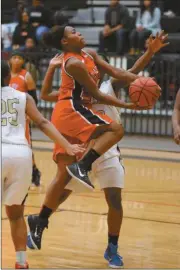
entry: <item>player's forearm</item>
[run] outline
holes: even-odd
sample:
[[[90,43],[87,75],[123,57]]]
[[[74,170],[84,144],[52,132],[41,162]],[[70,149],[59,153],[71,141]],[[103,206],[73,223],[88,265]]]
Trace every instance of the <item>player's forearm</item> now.
[[[153,56],[153,53],[151,51],[147,50],[135,63],[132,68],[128,70],[130,72],[134,74],[137,74],[145,68],[149,63]]]
[[[55,70],[55,67],[51,66],[49,66],[45,76],[41,90],[41,99],[46,100],[47,100],[47,99],[49,95],[52,91],[52,83]]]
[[[126,103],[123,101],[116,98],[112,96],[106,95],[101,93],[97,93],[99,94],[95,97],[94,98],[99,102],[103,104],[113,106],[122,108],[126,108]]]
[[[121,81],[124,85],[128,85],[130,84],[140,76],[137,76],[137,75],[125,70],[121,69],[115,68],[111,76],[119,80],[121,80]]]
[[[59,91],[54,91],[48,94],[43,95],[42,98],[44,101],[53,102],[57,102],[58,101]]]
[[[38,124],[38,127],[53,141],[62,147],[66,150],[70,145],[70,144],[60,133],[54,126],[53,124],[46,119],[45,119]]]

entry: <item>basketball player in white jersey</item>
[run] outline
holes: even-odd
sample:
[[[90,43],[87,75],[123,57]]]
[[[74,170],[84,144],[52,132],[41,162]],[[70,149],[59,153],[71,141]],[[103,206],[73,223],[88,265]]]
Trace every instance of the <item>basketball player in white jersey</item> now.
[[[107,204],[108,204],[108,216],[107,220],[108,224],[108,246],[103,257],[109,262],[109,266],[113,268],[119,268],[123,267],[123,262],[122,258],[118,253],[118,242],[123,216],[123,210],[121,200],[121,191],[124,187],[124,170],[118,145],[111,147],[104,155],[102,155],[99,159],[95,161],[92,167],[91,178],[92,183],[97,180],[99,183],[100,187],[104,192]],[[134,65],[130,70],[130,72],[138,74],[149,62],[154,54],[166,45],[164,43],[167,37],[163,32],[154,39],[149,38],[149,46],[146,52]],[[42,226],[41,224],[46,224],[46,228],[48,222],[41,221],[42,214],[41,212],[41,217],[35,216],[29,216],[28,219],[30,230],[27,244],[30,249],[41,249],[41,240],[43,231],[45,227],[41,227],[41,233],[35,238],[34,231],[37,225]],[[123,85],[121,81],[112,78],[101,83],[100,90],[105,94],[113,96],[118,96],[119,90]],[[94,104],[92,109],[103,112],[109,116],[112,119],[118,122],[121,122],[120,113],[118,109],[111,106],[100,104]],[[85,192],[85,188],[80,184],[79,184],[72,179],[65,188],[64,193],[59,200],[60,204],[66,200],[72,192]],[[46,83],[44,80],[41,96],[45,101],[56,101],[59,93],[55,91],[51,92],[53,90],[46,87]],[[47,206],[43,214],[43,220],[48,219],[55,209],[48,209]],[[56,56],[53,61],[56,66],[61,66],[61,56]],[[102,72],[101,75],[102,81],[104,76]],[[52,85],[50,81],[48,85]]]
[[[32,151],[25,136],[25,115],[27,114],[47,136],[60,145],[71,155],[74,155],[85,150],[77,145],[71,145],[56,129],[51,123],[42,116],[38,110],[32,97],[27,94],[18,91],[8,86],[10,78],[10,68],[6,61],[1,61],[1,85],[2,89],[1,106],[2,145],[2,203],[6,206],[6,211],[10,224],[12,238],[16,252],[16,260],[15,269],[28,269],[28,264],[26,258],[26,245],[27,231],[25,221],[23,215],[24,209],[24,205],[31,182],[32,170]]]

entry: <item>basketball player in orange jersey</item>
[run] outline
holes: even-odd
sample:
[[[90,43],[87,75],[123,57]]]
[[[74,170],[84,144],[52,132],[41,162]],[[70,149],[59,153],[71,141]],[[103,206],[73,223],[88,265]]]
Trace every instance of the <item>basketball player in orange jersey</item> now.
[[[11,74],[10,86],[15,89],[20,91],[23,92],[30,94],[34,100],[37,106],[38,101],[36,93],[36,86],[34,81],[30,73],[23,68],[24,62],[25,62],[24,55],[22,52],[18,51],[14,51],[11,56],[10,60]],[[35,186],[39,186],[40,184],[40,180],[41,174],[37,167],[35,163],[34,154],[33,155],[33,163],[32,178],[32,182]],[[26,122],[26,137],[30,145],[31,145],[31,138],[30,131],[31,133],[30,126],[30,121],[27,117]]]
[[[176,97],[173,113],[172,119],[173,127],[174,135],[174,139],[176,143],[176,144],[180,145],[180,89],[179,89]]]
[[[30,247],[31,243],[34,243],[34,248],[41,249],[41,239],[43,230],[48,224],[48,218],[59,203],[59,198],[61,198],[63,193],[62,192],[62,187],[66,185],[68,178],[67,179],[66,165],[71,164],[74,160],[63,153],[61,149],[56,146],[54,152],[54,159],[57,163],[58,169],[57,174],[54,180],[51,184],[46,195],[45,201],[38,218],[34,218],[29,222],[31,232],[29,237],[34,238],[29,241],[30,245],[27,245]],[[52,89],[52,85],[53,75],[55,70],[57,66],[59,66],[58,56],[52,59],[44,80],[43,87],[45,89]],[[49,97],[48,101],[57,101],[59,93],[53,93]],[[145,58],[143,55],[143,60],[149,61],[153,54],[146,53]],[[87,52],[83,51],[83,55],[87,58],[93,63],[91,56]],[[85,99],[83,96],[83,103],[86,104],[90,107],[92,105],[87,103],[89,97],[87,95]],[[59,100],[56,106],[63,105],[63,100]],[[118,75],[118,71],[121,75],[122,70],[115,69]],[[73,140],[75,144],[76,138],[71,138],[69,134],[69,139]],[[104,64],[103,60],[99,60],[100,56],[97,56],[100,63]],[[119,80],[122,84],[126,84],[125,80]],[[60,88],[60,91],[64,91],[61,93],[65,93],[66,89]],[[65,118],[68,116],[68,106],[67,108]],[[103,72],[105,69],[98,67]],[[77,129],[81,128],[77,124]],[[114,69],[110,66],[111,71]],[[77,33],[74,33],[76,38]],[[33,234],[36,230],[36,235]],[[65,65],[64,61],[63,63],[64,67]],[[139,61],[137,65],[140,65]],[[143,67],[142,63],[141,61],[142,69]],[[109,67],[108,63],[107,65],[108,69]],[[102,78],[99,76],[100,80]],[[138,72],[138,69],[135,70]],[[92,52],[88,50],[88,52]],[[57,47],[59,42],[58,41]],[[119,197],[119,190],[118,195]],[[62,81],[63,84],[63,78]]]
[[[123,129],[122,125],[114,122],[108,116],[92,111],[91,96],[102,103],[119,107],[133,109],[137,108],[137,105],[132,103],[126,103],[114,97],[102,94],[97,87],[100,79],[98,68],[103,70],[109,75],[122,80],[129,84],[135,80],[138,76],[126,71],[117,69],[111,66],[104,61],[92,50],[89,54],[82,49],[85,47],[85,41],[81,34],[73,28],[69,26],[59,27],[61,26],[54,26],[52,30],[44,35],[44,43],[54,48],[63,50],[63,64],[61,76],[62,78],[62,83],[60,89],[58,101],[53,111],[52,118],[52,122],[60,132],[62,132],[64,136],[74,138],[85,144],[92,139],[96,138],[95,144],[88,152],[79,163],[75,163],[67,167],[68,173],[78,181],[90,188],[94,188],[93,187],[88,177],[88,173],[91,169],[91,164],[111,147],[123,138]],[[59,150],[57,147],[55,153],[55,160]],[[62,180],[62,187],[66,183]],[[86,108],[84,105],[86,101]]]

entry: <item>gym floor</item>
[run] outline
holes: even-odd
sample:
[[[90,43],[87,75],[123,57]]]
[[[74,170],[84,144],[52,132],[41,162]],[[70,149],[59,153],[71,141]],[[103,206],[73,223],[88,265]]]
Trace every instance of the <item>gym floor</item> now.
[[[180,164],[179,153],[171,152],[129,149],[123,148],[122,152],[126,169],[125,188],[123,192],[123,199],[124,217],[119,244],[119,250],[124,259],[125,268],[180,268]],[[103,194],[97,186],[95,191],[81,194],[73,194],[56,212],[50,220],[49,227],[44,234],[41,251],[32,251],[28,250],[28,261],[31,268],[107,268],[107,263],[104,259],[103,256],[107,243],[107,208]],[[25,215],[32,214],[38,214],[45,195],[45,190],[55,174],[56,170],[56,166],[52,160],[52,144],[47,142],[34,142],[36,160],[38,167],[42,173],[42,186],[30,191],[26,204]],[[3,207],[2,212],[2,268],[13,268],[15,261],[15,254],[11,238],[9,224]]]

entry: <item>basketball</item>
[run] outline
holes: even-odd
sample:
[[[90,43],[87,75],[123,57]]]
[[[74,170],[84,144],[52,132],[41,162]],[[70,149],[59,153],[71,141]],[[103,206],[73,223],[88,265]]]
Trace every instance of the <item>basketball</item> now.
[[[138,106],[141,107],[153,107],[158,99],[160,95],[160,86],[151,78],[147,77],[141,77],[137,79],[130,85],[129,92],[129,96],[132,102],[135,103],[139,102]]]

